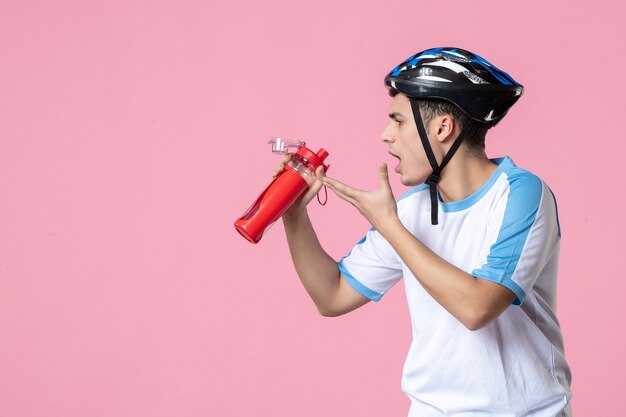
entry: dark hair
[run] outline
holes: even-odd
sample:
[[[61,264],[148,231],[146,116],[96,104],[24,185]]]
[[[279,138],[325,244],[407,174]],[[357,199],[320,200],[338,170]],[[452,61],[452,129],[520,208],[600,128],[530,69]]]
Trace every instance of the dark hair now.
[[[460,130],[466,131],[465,142],[469,150],[485,150],[485,138],[487,131],[494,125],[489,123],[483,123],[473,120],[468,116],[458,107],[454,104],[446,100],[440,99],[418,99],[418,104],[424,119],[424,124],[428,123],[436,117],[445,114],[451,115],[459,126]],[[393,97],[399,93],[396,89],[390,89],[389,94]]]

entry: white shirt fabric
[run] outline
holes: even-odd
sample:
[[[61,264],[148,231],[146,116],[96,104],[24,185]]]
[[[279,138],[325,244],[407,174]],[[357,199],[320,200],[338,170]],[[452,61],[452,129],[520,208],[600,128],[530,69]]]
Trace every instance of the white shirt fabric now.
[[[413,340],[404,366],[402,389],[411,400],[410,417],[452,416],[529,417],[570,417],[570,371],[564,357],[563,340],[556,314],[556,283],[560,241],[560,229],[555,198],[545,183],[535,175],[516,166],[509,157],[493,160],[499,167],[482,187],[466,199],[449,203],[439,202],[439,225],[431,225],[429,189],[427,185],[418,186],[401,197],[397,203],[400,220],[409,231],[439,256],[473,276],[499,283],[515,293],[516,301],[490,324],[476,331],[469,330],[431,297],[422,287],[386,240],[373,228],[339,263],[340,271],[353,288],[369,299],[377,301],[403,277],[412,322]]]

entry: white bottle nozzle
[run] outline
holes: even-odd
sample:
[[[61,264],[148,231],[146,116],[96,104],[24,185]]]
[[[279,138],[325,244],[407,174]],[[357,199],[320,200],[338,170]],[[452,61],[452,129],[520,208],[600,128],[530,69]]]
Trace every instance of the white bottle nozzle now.
[[[305,146],[305,142],[297,140],[288,140],[281,138],[276,138],[272,137],[267,143],[272,145],[272,153],[278,153],[285,154],[289,152],[289,148],[300,148]]]

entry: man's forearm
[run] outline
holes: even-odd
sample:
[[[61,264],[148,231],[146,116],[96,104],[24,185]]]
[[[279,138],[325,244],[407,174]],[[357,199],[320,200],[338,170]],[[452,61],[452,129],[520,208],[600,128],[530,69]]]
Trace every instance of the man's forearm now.
[[[500,285],[489,281],[476,278],[439,257],[402,226],[400,221],[391,222],[392,226],[389,231],[385,230],[386,238],[425,290],[429,292],[435,300],[470,329],[474,330],[482,327],[492,321],[507,307],[513,302],[514,295],[511,291]]]
[[[299,209],[284,213],[283,222],[291,256],[297,273],[305,288],[321,313],[325,315],[333,309],[333,302],[338,291],[340,274],[336,261],[327,254],[321,246],[305,209]]]

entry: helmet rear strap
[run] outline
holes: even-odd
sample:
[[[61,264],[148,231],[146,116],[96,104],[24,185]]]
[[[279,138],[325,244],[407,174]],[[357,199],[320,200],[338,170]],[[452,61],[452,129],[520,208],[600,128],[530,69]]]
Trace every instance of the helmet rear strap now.
[[[437,185],[441,178],[441,172],[448,163],[460,146],[465,136],[465,130],[461,132],[443,159],[441,165],[438,164],[429,141],[419,109],[418,99],[409,97],[417,129],[426,154],[433,171],[426,181],[430,188],[431,210],[431,222],[434,226],[438,224],[438,206]]]

